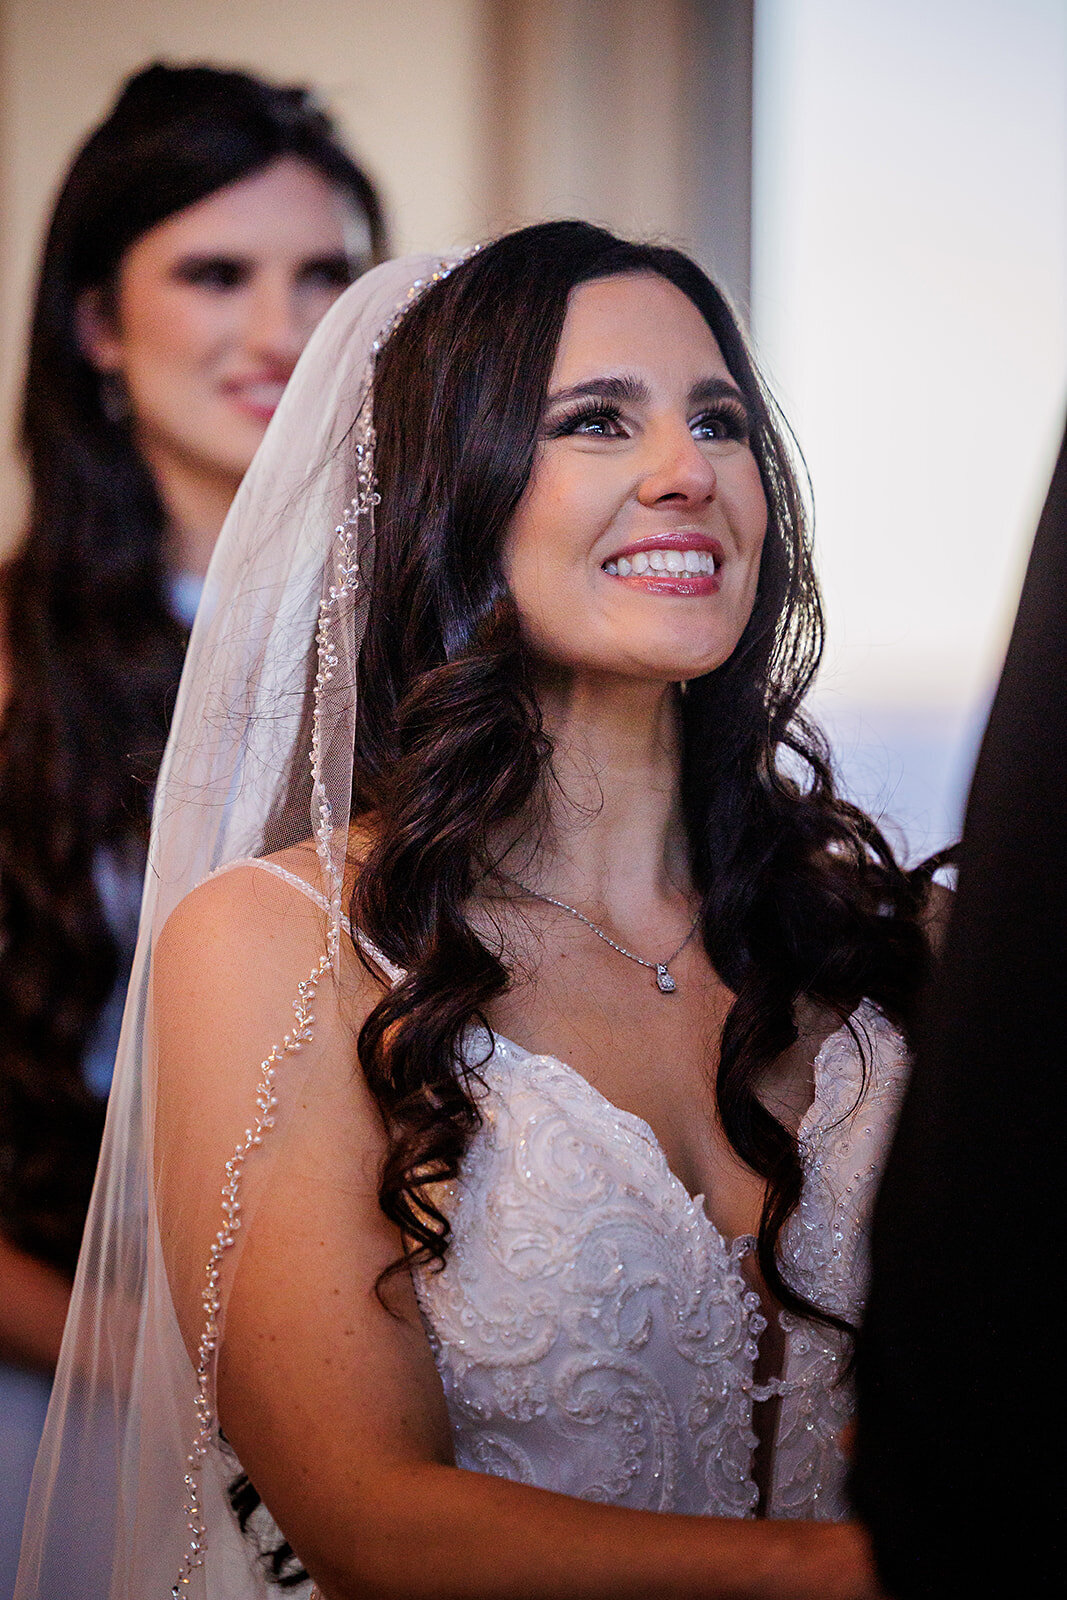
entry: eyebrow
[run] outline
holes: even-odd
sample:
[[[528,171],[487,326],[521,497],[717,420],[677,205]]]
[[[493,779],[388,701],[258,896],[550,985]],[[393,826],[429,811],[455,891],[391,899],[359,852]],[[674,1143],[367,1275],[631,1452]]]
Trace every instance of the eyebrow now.
[[[350,253],[344,250],[337,250],[324,252],[303,258],[302,266],[322,266],[350,268],[354,260],[362,260],[367,259],[368,252],[354,251]]]
[[[554,405],[584,398],[595,398],[633,404],[647,404],[651,398],[651,393],[646,383],[635,375],[623,374],[597,377],[556,392],[548,396],[548,405]],[[717,377],[710,377],[699,381],[690,388],[688,399],[690,404],[700,404],[728,398],[741,405],[748,412],[749,408],[746,398],[733,382]]]

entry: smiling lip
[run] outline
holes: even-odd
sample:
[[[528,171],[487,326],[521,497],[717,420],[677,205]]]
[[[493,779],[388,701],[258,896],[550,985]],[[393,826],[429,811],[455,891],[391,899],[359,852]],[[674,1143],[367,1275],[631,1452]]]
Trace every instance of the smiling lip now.
[[[254,378],[235,380],[223,384],[223,391],[232,404],[247,415],[264,422],[269,421],[277,408],[287,380],[281,375],[265,374]]]
[[[711,554],[718,568],[724,560],[724,552],[720,541],[700,530],[689,528],[654,534],[635,540],[614,552],[609,559],[615,561],[621,558],[631,558],[635,553],[670,549],[679,550],[694,549]]]
[[[721,586],[721,568],[724,557],[723,547],[718,540],[696,529],[681,529],[646,536],[627,544],[602,564],[602,569],[611,580],[648,594],[682,597],[697,597],[717,593]],[[621,560],[629,561],[637,554],[652,551],[696,551],[714,561],[714,572],[675,572],[649,569],[642,573],[627,573],[607,572],[608,565],[614,566]]]

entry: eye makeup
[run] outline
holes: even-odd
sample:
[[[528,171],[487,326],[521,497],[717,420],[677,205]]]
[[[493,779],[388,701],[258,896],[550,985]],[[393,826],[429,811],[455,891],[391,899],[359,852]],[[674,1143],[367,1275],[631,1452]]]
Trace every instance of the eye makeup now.
[[[237,290],[248,284],[256,270],[255,262],[244,257],[220,255],[192,255],[179,259],[170,270],[173,281],[210,290],[225,292]],[[342,252],[307,259],[297,264],[293,280],[303,286],[340,290],[346,288],[354,279],[361,265],[353,262]]]
[[[545,427],[544,438],[551,440],[582,432],[587,437],[625,437],[625,423],[622,410],[618,405],[606,400],[591,397],[582,403],[569,408],[551,418]],[[692,431],[707,428],[717,430],[705,437],[718,441],[748,442],[750,430],[749,410],[739,396],[723,395],[692,418],[689,425]],[[595,424],[603,424],[603,432],[593,430]]]

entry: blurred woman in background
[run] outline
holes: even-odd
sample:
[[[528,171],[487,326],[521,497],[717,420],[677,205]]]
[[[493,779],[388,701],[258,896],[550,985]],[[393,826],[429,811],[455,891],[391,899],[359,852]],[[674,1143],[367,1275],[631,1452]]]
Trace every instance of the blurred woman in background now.
[[[311,331],[345,286],[386,252],[383,213],[376,191],[305,90],[273,86],[239,72],[156,64],[135,75],[79,153],[62,187],[46,238],[33,316],[21,421],[32,495],[26,538],[0,573],[0,1461],[0,1597],[12,1589],[22,1506],[57,1352],[96,1159],[135,932],[152,791],[200,585],[226,512]]]

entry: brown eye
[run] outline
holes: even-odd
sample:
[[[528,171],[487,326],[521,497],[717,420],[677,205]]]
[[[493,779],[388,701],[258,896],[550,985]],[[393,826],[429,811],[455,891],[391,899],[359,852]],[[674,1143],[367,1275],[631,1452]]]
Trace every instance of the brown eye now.
[[[620,412],[616,408],[598,403],[567,414],[552,424],[548,431],[548,437],[553,438],[569,436],[616,438],[626,436]]]
[[[728,404],[703,412],[689,423],[694,437],[718,442],[729,441],[747,441],[749,434],[749,424],[746,412],[739,406]]]
[[[350,260],[347,256],[339,254],[304,263],[300,273],[300,283],[312,288],[339,291],[345,289],[365,270],[369,263]]]
[[[175,278],[183,283],[210,290],[225,292],[240,288],[249,278],[249,269],[247,264],[236,259],[219,256],[190,258],[178,263],[174,272]]]

